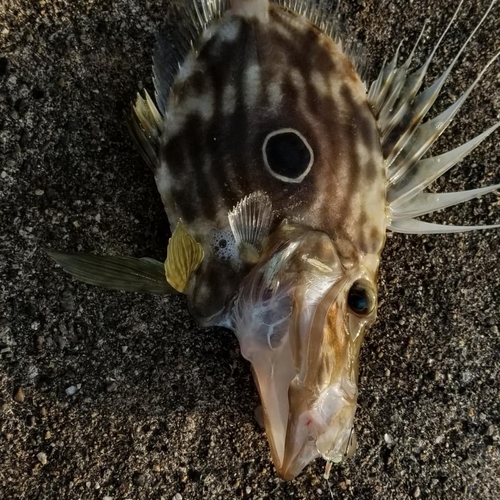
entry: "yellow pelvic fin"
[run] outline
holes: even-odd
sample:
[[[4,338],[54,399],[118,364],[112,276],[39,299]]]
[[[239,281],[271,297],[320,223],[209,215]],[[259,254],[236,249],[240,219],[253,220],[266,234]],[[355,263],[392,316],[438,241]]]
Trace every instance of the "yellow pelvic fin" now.
[[[204,252],[201,244],[196,241],[187,231],[182,223],[179,221],[169,241],[167,254],[167,258],[165,262],[165,268],[166,278],[168,282],[173,288],[179,292],[184,293],[187,287],[190,277],[197,269],[203,260],[204,256]]]

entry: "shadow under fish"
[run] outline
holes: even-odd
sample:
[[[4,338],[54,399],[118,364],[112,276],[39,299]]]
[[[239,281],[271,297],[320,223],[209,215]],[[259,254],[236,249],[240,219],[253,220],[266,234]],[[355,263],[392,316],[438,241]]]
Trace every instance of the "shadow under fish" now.
[[[68,272],[81,281],[106,288],[138,292],[186,294],[191,312],[203,326],[222,326],[235,331],[244,357],[250,361],[263,408],[262,413],[274,463],[280,476],[292,480],[317,456],[337,463],[356,449],[353,424],[356,407],[359,351],[367,327],[375,321],[377,308],[377,272],[387,230],[409,233],[448,233],[500,226],[452,226],[427,223],[414,218],[495,191],[500,185],[452,193],[428,193],[423,190],[468,154],[500,126],[500,122],[459,147],[436,157],[422,158],[451,121],[498,53],[457,101],[432,120],[423,121],[466,45],[494,6],[493,1],[480,22],[442,75],[421,92],[425,74],[440,43],[458,14],[462,2],[427,60],[419,69],[409,71],[413,54],[400,66],[397,53],[366,91],[362,60],[355,46],[344,43],[334,13],[324,1],[284,0],[269,4],[268,0],[191,0],[173,5],[179,22],[169,38],[160,37],[154,56],[155,100],[138,95],[128,125],[141,153],[153,171],[172,231],[165,264],[148,258],[48,253]]]

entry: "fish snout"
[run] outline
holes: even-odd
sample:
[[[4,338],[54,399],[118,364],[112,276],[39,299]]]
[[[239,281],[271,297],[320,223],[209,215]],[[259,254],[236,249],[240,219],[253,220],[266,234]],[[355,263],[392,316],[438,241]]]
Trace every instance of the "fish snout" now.
[[[306,388],[301,386],[294,380],[291,384],[288,392],[289,406],[288,422],[283,460],[278,472],[282,477],[289,480],[295,478],[312,460],[319,457],[339,463],[347,456],[351,456],[355,448],[355,441],[353,437],[353,424],[356,407],[357,392],[356,387],[349,383],[349,387],[342,387],[342,383],[337,383],[327,388],[318,395],[314,395]]]

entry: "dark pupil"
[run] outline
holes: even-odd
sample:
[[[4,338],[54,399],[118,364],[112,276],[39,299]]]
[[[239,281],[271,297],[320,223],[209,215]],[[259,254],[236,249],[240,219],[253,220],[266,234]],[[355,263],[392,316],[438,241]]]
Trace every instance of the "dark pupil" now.
[[[266,153],[268,165],[276,174],[293,179],[300,177],[308,168],[311,158],[310,152],[300,137],[296,134],[292,132],[283,132],[269,138],[266,145]]]
[[[348,297],[348,304],[351,309],[355,312],[360,313],[367,312],[369,308],[369,300],[366,291],[361,288],[357,287],[353,287],[349,292]]]

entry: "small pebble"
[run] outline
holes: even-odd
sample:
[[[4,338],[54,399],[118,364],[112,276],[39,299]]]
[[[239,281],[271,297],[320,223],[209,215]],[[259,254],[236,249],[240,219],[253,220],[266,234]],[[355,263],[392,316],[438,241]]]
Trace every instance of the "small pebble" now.
[[[45,341],[45,337],[42,335],[40,335],[36,337],[36,347],[38,351],[42,351],[44,349]]]
[[[14,105],[14,109],[18,112],[22,112],[23,111],[27,108],[29,103],[28,102],[26,99],[22,98],[21,98],[17,100]]]
[[[141,487],[145,485],[146,481],[146,477],[145,474],[139,472],[135,472],[133,475],[132,480],[134,484],[134,485],[139,486]]]
[[[22,387],[20,386],[18,387],[17,387],[14,393],[13,400],[19,403],[23,403],[25,400],[25,393]]]
[[[180,493],[176,493],[173,498],[173,500],[182,500],[183,497],[182,496]]]
[[[249,495],[251,493],[252,489],[250,486],[247,486],[245,490],[247,495]]]
[[[419,498],[421,493],[421,491],[419,487],[418,486],[414,489],[413,493],[413,497],[415,498]]]
[[[108,393],[115,392],[118,387],[118,384],[115,382],[111,382],[106,388],[106,390]]]
[[[109,496],[105,496],[104,495],[103,500],[113,500],[113,497]]]
[[[42,452],[40,452],[37,454],[37,458],[39,462],[43,465],[46,465],[47,463],[48,462],[46,453]]]
[[[35,195],[38,196],[42,196],[44,194],[44,190],[42,189],[36,189],[35,191]]]
[[[80,390],[81,386],[81,384],[80,384],[75,385],[77,386],[73,385],[65,389],[65,392],[67,396],[71,396],[73,395]]]
[[[385,435],[384,433],[384,441],[389,445],[390,445],[394,444],[394,440],[392,436],[390,434],[386,433]]]

